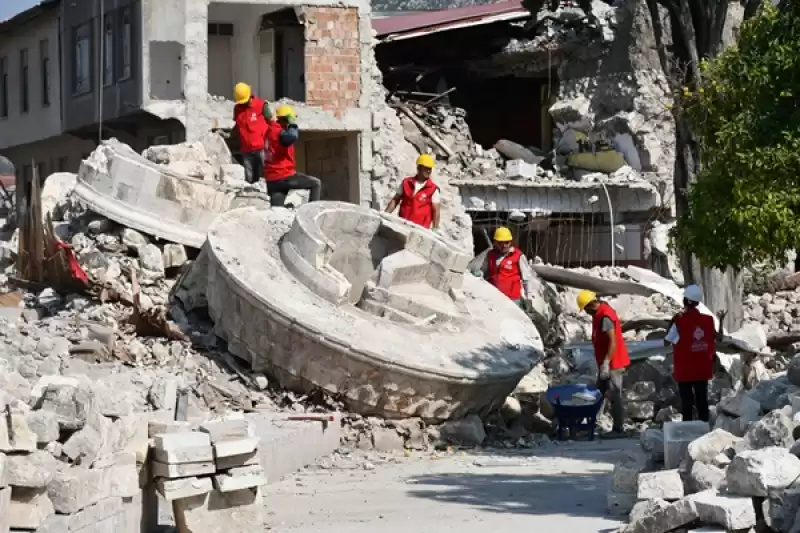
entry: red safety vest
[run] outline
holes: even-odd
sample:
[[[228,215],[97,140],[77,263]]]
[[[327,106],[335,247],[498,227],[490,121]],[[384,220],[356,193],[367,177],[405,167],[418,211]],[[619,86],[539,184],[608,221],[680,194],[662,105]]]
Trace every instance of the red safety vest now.
[[[290,177],[296,173],[295,149],[294,145],[287,147],[282,145],[279,140],[282,129],[281,125],[275,120],[271,120],[268,124],[268,131],[266,137],[266,145],[265,176],[268,181],[278,181]]]
[[[235,121],[240,137],[240,152],[245,153],[257,152],[264,149],[264,144],[267,131],[267,121],[263,114],[264,100],[255,97],[247,104],[239,104],[234,107],[234,115]]]
[[[487,254],[488,268],[488,281],[509,298],[513,300],[517,300],[521,298],[521,273],[519,264],[522,253],[518,248],[514,247],[512,251],[504,257],[500,259],[500,253],[493,249]],[[498,265],[498,258],[500,262]]]
[[[601,324],[603,318],[607,318],[611,319],[614,325],[614,333],[616,340],[616,346],[610,362],[610,369],[613,370],[625,368],[630,365],[630,360],[625,342],[623,337],[619,319],[613,308],[608,303],[601,303],[592,320],[592,342],[595,356],[598,366],[603,362],[608,351],[610,343],[607,333],[602,331]]]
[[[703,314],[696,308],[690,308],[675,316],[673,320],[679,335],[679,341],[673,345],[673,374],[676,382],[709,381],[713,376],[713,361],[715,353],[715,330],[713,317]]]
[[[416,177],[406,177],[402,183],[402,194],[400,202],[399,216],[404,219],[417,224],[426,228],[431,228],[433,221],[433,195],[440,188],[430,179],[427,180],[422,188],[415,194]]]

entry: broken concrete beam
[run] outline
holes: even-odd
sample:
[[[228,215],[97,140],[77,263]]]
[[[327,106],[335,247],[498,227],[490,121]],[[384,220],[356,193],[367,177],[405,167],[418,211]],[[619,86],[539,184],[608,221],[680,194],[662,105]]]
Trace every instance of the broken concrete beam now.
[[[233,468],[225,472],[219,473],[213,477],[214,488],[221,492],[226,493],[265,485],[267,481],[262,468],[260,465],[248,466]]]
[[[709,490],[689,496],[694,502],[701,521],[719,525],[728,530],[740,530],[747,529],[756,525],[756,515],[752,498],[722,494]]]
[[[661,499],[669,501],[681,499],[684,495],[684,487],[679,471],[676,469],[654,472],[641,473],[638,477],[638,486],[637,495],[639,500],[657,499]]]
[[[104,490],[103,470],[99,470],[80,467],[70,467],[55,473],[47,488],[47,494],[53,506],[58,513],[65,514],[72,514],[109,496]]]
[[[710,431],[709,423],[700,421],[690,421],[686,422],[668,422],[663,425],[664,437],[664,447],[665,467],[668,469],[678,468],[686,455],[690,443]]]
[[[742,439],[722,429],[716,429],[692,441],[688,446],[688,452],[693,461],[698,461],[706,463],[711,463],[714,458],[725,449],[736,444],[742,440]]]
[[[190,477],[181,479],[169,479],[159,478],[156,482],[157,488],[163,497],[169,501],[178,499],[182,499],[205,494],[212,490],[212,481],[210,477]]]
[[[5,464],[2,475],[3,484],[16,487],[37,488],[44,488],[50,482],[58,468],[62,466],[48,451],[37,451],[29,454],[15,454],[5,456]]]
[[[767,497],[771,491],[784,489],[792,484],[800,475],[800,460],[784,448],[770,447],[763,449],[739,452],[733,459],[726,472],[727,489],[732,493],[740,496]]]
[[[48,518],[54,514],[54,508],[44,489],[20,488],[13,488],[12,491],[8,515],[8,522],[10,529],[35,530],[41,526]]]
[[[629,524],[621,529],[619,533],[666,533],[691,523],[699,518],[698,512],[694,502],[690,498],[692,497],[688,497],[680,500],[660,509],[654,511],[650,514],[636,521]]]
[[[260,489],[244,489],[239,491],[225,493],[213,490],[204,495],[183,499],[181,503],[184,509],[184,515],[187,527],[192,531],[260,531],[266,528],[266,511],[267,507]]]
[[[170,464],[157,461],[150,462],[152,477],[159,477],[173,479],[212,474],[217,471],[217,467],[213,461],[186,463]]]

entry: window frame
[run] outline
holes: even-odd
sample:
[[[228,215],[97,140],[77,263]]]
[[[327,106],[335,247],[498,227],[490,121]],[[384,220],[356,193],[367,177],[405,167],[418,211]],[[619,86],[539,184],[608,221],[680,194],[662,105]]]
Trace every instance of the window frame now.
[[[9,118],[9,78],[8,67],[9,65],[8,56],[0,57],[0,118],[5,119]]]
[[[106,87],[113,85],[117,76],[115,71],[116,61],[116,35],[115,18],[113,12],[104,14],[102,38],[103,53],[102,62],[103,69],[102,73],[103,81],[103,86]]]
[[[118,43],[118,62],[117,81],[127,81],[133,77],[133,24],[134,18],[131,6],[126,6],[119,9],[117,13]]]
[[[29,77],[30,71],[30,58],[29,49],[26,47],[19,50],[19,69],[20,108],[21,114],[26,114],[30,112],[30,81]]]
[[[71,87],[73,96],[80,96],[92,93],[92,66],[93,62],[92,57],[92,25],[90,20],[73,27],[72,32],[71,46],[72,68],[72,82]],[[85,77],[82,78],[78,68],[85,66],[79,61],[79,55],[83,55],[83,51],[79,54],[79,42],[86,41],[86,51],[85,56],[88,64],[85,67]],[[85,87],[78,84],[85,82]]]
[[[40,59],[41,77],[40,81],[41,85],[41,99],[42,107],[46,108],[51,105],[51,96],[50,98],[51,86],[50,67],[51,65],[49,43],[49,39],[46,38],[41,40],[39,44],[40,48]]]

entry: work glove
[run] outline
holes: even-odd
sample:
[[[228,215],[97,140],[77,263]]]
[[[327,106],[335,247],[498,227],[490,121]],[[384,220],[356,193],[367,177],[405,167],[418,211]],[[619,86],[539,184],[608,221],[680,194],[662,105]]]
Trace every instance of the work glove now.
[[[606,380],[610,378],[610,362],[606,360],[600,365],[599,372],[599,380]]]

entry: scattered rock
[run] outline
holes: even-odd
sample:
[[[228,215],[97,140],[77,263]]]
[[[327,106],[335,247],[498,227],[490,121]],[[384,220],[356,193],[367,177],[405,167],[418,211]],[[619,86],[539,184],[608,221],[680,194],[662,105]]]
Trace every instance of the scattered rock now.
[[[784,489],[796,481],[800,474],[800,459],[790,454],[787,449],[775,447],[740,452],[734,457],[726,472],[726,480],[728,489],[734,494],[743,496],[766,497],[774,490]]]
[[[455,444],[459,444],[467,446],[477,446],[483,443],[486,437],[486,434],[482,420],[478,416],[473,414],[461,420],[444,422],[440,427],[440,434],[442,439]]]

